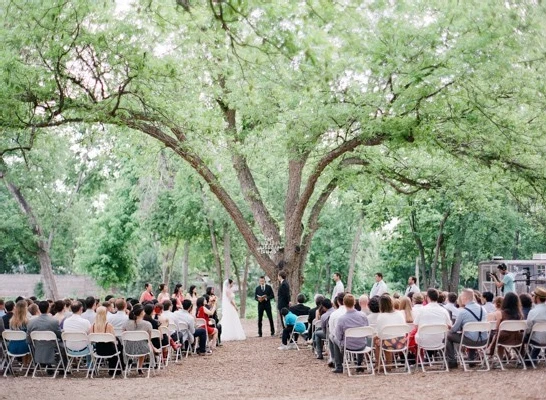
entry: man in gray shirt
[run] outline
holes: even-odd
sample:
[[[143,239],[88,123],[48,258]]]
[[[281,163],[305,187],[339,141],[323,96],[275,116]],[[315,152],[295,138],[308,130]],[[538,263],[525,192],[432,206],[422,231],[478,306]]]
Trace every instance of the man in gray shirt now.
[[[470,322],[482,322],[486,321],[486,314],[481,306],[474,301],[474,293],[472,289],[464,289],[459,297],[463,307],[460,311],[458,316],[452,328],[447,336],[446,353],[449,369],[457,368],[457,361],[455,353],[455,343],[461,343],[462,337],[462,331],[465,325]],[[484,345],[488,339],[488,332],[469,332],[465,333],[464,344],[476,346]],[[475,351],[469,351],[469,360],[474,360],[476,356]]]
[[[321,308],[322,314],[320,319],[321,323],[321,327],[315,330],[313,338],[314,347],[317,359],[323,359],[323,347],[324,341],[326,337],[326,331],[328,327],[328,321],[330,316],[335,309],[333,308],[332,303],[329,298],[322,301]]]
[[[343,373],[343,354],[345,349],[344,346],[347,345],[347,349],[354,350],[361,350],[365,348],[367,344],[366,338],[347,338],[345,341],[345,331],[350,328],[362,327],[369,326],[368,321],[365,315],[354,308],[355,302],[355,297],[351,294],[346,294],[344,298],[343,303],[346,308],[346,312],[344,315],[340,316],[336,326],[336,331],[334,337],[334,351],[335,369],[331,372],[338,373]],[[359,355],[358,360],[358,364],[360,365],[362,361],[362,355]]]
[[[530,310],[527,319],[527,325],[526,336],[524,341],[527,342],[530,334],[534,325],[539,322],[546,322],[546,289],[537,286],[534,291],[533,298],[535,304],[534,308]],[[533,334],[531,341],[531,345],[532,349],[530,353],[531,359],[536,360],[540,352],[540,348],[533,348],[533,344],[541,346],[546,345],[546,333],[538,332]]]

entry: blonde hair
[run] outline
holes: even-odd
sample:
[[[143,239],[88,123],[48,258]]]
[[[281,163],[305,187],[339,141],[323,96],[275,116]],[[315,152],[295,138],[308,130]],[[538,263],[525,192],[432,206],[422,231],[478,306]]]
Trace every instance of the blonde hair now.
[[[107,318],[107,311],[106,307],[102,306],[101,306],[97,308],[96,313],[94,325],[94,332],[98,332],[100,333],[105,331],[106,330]]]
[[[404,312],[404,315],[406,323],[413,323],[412,304],[412,302],[409,297],[405,296],[404,296],[400,298],[400,310]]]
[[[10,329],[16,330],[20,330],[27,327],[28,323],[28,317],[27,312],[28,306],[26,300],[21,300],[16,303],[14,310],[14,313],[12,317],[9,322]]]

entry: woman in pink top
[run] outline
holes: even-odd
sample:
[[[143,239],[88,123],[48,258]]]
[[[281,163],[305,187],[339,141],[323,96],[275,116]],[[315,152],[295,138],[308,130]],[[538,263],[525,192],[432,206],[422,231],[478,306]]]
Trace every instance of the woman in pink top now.
[[[166,300],[170,300],[169,290],[168,285],[164,284],[166,283],[161,283],[159,286],[160,293],[159,294],[157,299],[159,304],[164,304],[162,303]]]
[[[173,298],[175,298],[177,302],[177,308],[180,309],[182,308],[182,303],[184,299],[183,289],[182,288],[182,284],[178,283],[179,284],[176,284],[172,297]]]
[[[155,299],[155,298],[152,292],[152,288],[151,284],[147,283],[145,283],[145,291],[141,294],[140,298],[139,303],[143,304],[145,302],[150,302]]]

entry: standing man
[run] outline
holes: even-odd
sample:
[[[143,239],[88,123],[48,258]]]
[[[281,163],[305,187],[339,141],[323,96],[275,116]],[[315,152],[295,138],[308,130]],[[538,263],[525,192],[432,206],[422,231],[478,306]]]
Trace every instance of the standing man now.
[[[274,299],[274,295],[272,287],[270,285],[266,284],[265,277],[261,276],[259,279],[259,284],[255,290],[255,300],[258,301],[258,336],[262,338],[262,324],[264,311],[266,312],[270,325],[271,336],[275,335],[274,323],[273,321],[271,305],[271,300]]]
[[[419,293],[420,291],[418,286],[417,285],[417,278],[414,276],[410,276],[408,279],[408,287],[407,287],[405,292],[405,296],[408,296],[409,293]]]
[[[376,296],[380,296],[383,294],[388,292],[387,284],[383,281],[383,277],[382,273],[379,272],[375,274],[375,279],[376,281],[373,286],[370,294],[370,298],[372,298]]]
[[[494,274],[490,274],[495,283],[496,287],[501,289],[503,296],[510,292],[516,293],[515,289],[514,276],[512,273],[508,273],[506,264],[502,263],[497,268],[502,277],[502,281]]]
[[[288,283],[286,280],[287,275],[285,271],[281,270],[278,274],[278,281],[280,282],[278,290],[277,302],[277,306],[280,316],[280,311],[284,308],[289,308],[290,300],[290,288]],[[281,317],[281,321],[283,328],[285,327],[284,318]]]
[[[332,277],[332,278],[335,283],[335,285],[332,294],[332,299],[335,299],[339,293],[343,293],[344,291],[344,286],[341,280],[341,275],[339,272],[335,272]]]

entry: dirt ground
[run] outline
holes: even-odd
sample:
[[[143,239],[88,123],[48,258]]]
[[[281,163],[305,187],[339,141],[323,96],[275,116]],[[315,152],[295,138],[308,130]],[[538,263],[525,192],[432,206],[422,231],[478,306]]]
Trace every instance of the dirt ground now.
[[[268,337],[256,338],[256,321],[245,321],[244,326],[249,338],[243,342],[229,342],[207,357],[190,357],[177,365],[171,364],[168,369],[149,379],[134,376],[125,380],[117,378],[113,380],[105,377],[87,380],[77,375],[67,379],[35,378],[0,378],[0,399],[53,399],[57,400],[88,399],[160,399],[189,398],[222,400],[223,395],[233,399],[368,399],[451,399],[546,399],[546,369],[523,371],[519,370],[465,373],[460,370],[447,373],[400,375],[396,376],[352,377],[331,373],[324,361],[316,360],[310,350],[292,351],[279,351],[280,339]]]

